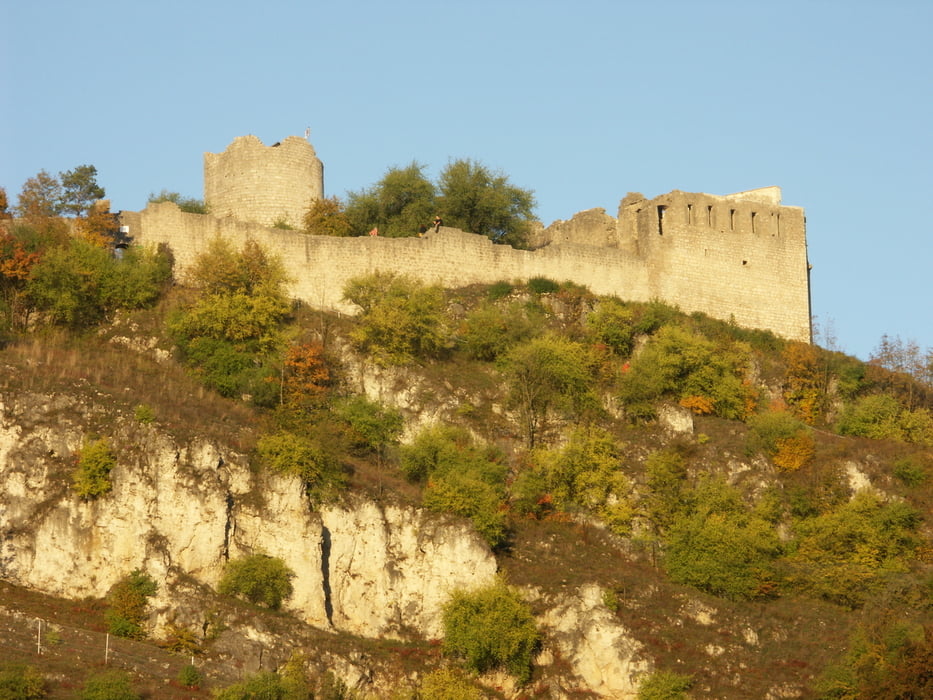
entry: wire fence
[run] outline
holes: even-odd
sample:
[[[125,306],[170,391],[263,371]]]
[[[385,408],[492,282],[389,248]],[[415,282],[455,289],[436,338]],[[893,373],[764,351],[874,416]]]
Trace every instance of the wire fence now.
[[[195,666],[205,679],[221,683],[232,682],[238,678],[222,665],[202,658],[178,653],[145,643],[119,637],[106,633],[77,628],[49,621],[19,612],[7,610],[0,606],[0,659],[40,664],[57,662],[72,668],[98,668],[102,666],[122,669],[144,677],[167,680],[176,679],[183,668],[189,664]]]

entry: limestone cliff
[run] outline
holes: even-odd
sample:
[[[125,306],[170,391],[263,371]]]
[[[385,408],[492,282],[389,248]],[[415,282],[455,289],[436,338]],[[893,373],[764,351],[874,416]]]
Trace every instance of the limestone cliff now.
[[[375,637],[418,633],[432,638],[440,635],[440,608],[452,588],[482,584],[495,575],[496,563],[487,546],[466,523],[448,521],[415,508],[378,504],[358,496],[318,509],[312,508],[296,479],[251,471],[245,455],[202,439],[181,443],[160,429],[70,397],[28,394],[0,398],[0,480],[5,485],[0,502],[0,577],[29,588],[64,597],[103,596],[118,579],[136,568],[144,569],[161,584],[154,608],[168,610],[175,580],[184,575],[213,588],[228,558],[260,551],[283,559],[296,574],[287,610],[311,625]],[[70,474],[84,437],[93,431],[109,436],[117,456],[112,492],[93,501],[83,501],[71,490]]]

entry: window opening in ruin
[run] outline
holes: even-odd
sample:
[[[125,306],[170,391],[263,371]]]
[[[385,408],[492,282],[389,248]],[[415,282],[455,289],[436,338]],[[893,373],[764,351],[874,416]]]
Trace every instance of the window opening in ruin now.
[[[736,210],[734,209],[730,209],[730,230],[735,230],[735,218]]]
[[[663,235],[663,219],[666,208],[665,204],[657,206],[658,222],[658,235]]]
[[[780,235],[781,232],[780,228],[781,226],[780,213],[776,213],[776,224],[775,229],[777,234]]]
[[[693,222],[693,204],[686,204],[686,223],[690,226]]]
[[[752,212],[751,215],[751,220],[752,234],[757,233],[756,224],[757,215],[756,212]]]
[[[708,226],[712,226],[712,212],[713,208],[711,204],[706,207],[707,213],[707,224]]]

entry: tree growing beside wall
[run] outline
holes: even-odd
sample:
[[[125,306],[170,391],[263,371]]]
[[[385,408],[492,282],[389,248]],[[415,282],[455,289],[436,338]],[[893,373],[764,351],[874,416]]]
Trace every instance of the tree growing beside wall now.
[[[391,167],[380,181],[370,188],[349,194],[345,214],[350,226],[350,235],[364,235],[377,227],[380,235],[391,237],[415,236],[427,229],[435,215],[441,216],[445,225],[486,236],[497,242],[524,247],[534,216],[535,199],[533,192],[511,184],[505,174],[493,171],[481,163],[468,159],[452,160],[442,172],[435,185],[424,174],[424,165],[414,162],[403,168]],[[328,231],[329,223],[340,220],[321,216],[323,205],[317,204],[309,213],[310,220],[328,235],[336,235]]]

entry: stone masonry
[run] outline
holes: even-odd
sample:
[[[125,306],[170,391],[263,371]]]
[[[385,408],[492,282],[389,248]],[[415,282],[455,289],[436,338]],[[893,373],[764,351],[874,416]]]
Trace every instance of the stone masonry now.
[[[636,193],[623,198],[616,218],[599,209],[588,210],[537,232],[534,250],[519,250],[492,243],[488,238],[446,227],[419,237],[389,239],[378,237],[340,238],[311,235],[269,227],[285,207],[275,208],[290,199],[289,215],[300,219],[312,196],[322,196],[322,181],[304,190],[294,183],[281,185],[282,199],[273,196],[278,180],[262,180],[255,195],[245,193],[246,175],[237,180],[231,162],[254,164],[251,177],[258,178],[264,153],[271,170],[284,178],[287,169],[277,158],[293,149],[307,165],[309,144],[296,136],[285,139],[279,147],[265,147],[254,137],[239,137],[226,151],[227,163],[219,164],[214,153],[205,156],[205,195],[215,215],[184,214],[171,202],[151,204],[141,212],[123,212],[123,221],[136,243],[167,244],[175,255],[176,273],[182,280],[199,253],[218,235],[239,246],[251,238],[281,258],[291,279],[291,295],[313,306],[352,312],[341,292],[349,279],[378,271],[390,271],[449,287],[544,277],[584,285],[595,293],[633,301],[662,300],[688,312],[700,312],[747,327],[770,330],[784,338],[811,342],[809,274],[803,209],[782,205],[780,188],[771,187],[724,196],[674,191],[649,200]],[[222,182],[231,183],[231,192],[223,191]]]
[[[301,137],[291,136],[269,147],[264,146],[259,138],[251,135],[236,138],[222,154],[204,153],[204,187],[205,203],[214,215],[271,226],[279,222],[299,229],[306,212],[313,201],[323,198],[323,166],[312,145]]]

